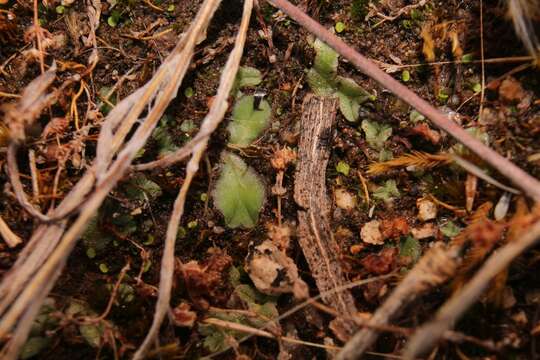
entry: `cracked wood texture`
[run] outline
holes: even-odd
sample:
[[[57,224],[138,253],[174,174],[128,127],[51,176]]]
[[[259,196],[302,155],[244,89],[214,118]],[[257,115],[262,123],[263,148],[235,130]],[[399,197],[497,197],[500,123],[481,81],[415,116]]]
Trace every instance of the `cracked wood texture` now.
[[[357,312],[352,294],[347,290],[323,294],[347,283],[340,265],[340,249],[333,236],[331,224],[331,201],[327,193],[326,184],[326,169],[330,154],[337,106],[337,99],[308,95],[304,100],[298,154],[298,162],[296,170],[294,190],[294,198],[300,208],[298,212],[299,228],[299,242],[323,300],[327,304],[335,309],[339,314],[353,315]],[[331,324],[331,328],[339,339],[343,341],[353,334],[357,328],[352,320],[336,319]]]

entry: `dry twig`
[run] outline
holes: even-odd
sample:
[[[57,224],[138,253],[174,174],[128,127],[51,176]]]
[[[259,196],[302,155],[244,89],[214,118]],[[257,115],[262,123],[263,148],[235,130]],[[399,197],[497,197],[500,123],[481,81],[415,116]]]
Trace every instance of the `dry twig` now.
[[[509,266],[512,261],[529,247],[540,241],[540,221],[538,221],[529,228],[524,231],[521,238],[504,246],[496,251],[485,263],[472,279],[459,291],[452,296],[439,310],[432,321],[418,329],[412,338],[408,342],[404,355],[405,359],[414,359],[418,356],[431,348],[441,337],[444,332],[451,328],[464,313],[479,297],[494,277]]]
[[[22,242],[22,239],[14,233],[13,232],[5,222],[1,216],[0,218],[0,234],[8,246],[12,248],[17,246],[18,245]]]
[[[441,243],[428,251],[393,292],[390,296],[377,310],[368,322],[371,327],[366,327],[354,335],[345,345],[336,358],[339,360],[350,360],[359,358],[373,343],[378,338],[378,333],[372,327],[386,325],[389,321],[397,316],[404,307],[419,296],[435,286],[442,284],[453,274],[457,266],[457,261],[459,253],[459,249],[446,249]]]

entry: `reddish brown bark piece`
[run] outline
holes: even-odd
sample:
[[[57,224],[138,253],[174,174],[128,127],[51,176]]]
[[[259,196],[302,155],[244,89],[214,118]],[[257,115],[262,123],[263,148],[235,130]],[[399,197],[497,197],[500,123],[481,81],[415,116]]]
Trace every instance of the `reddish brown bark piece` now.
[[[326,188],[326,169],[330,154],[332,133],[337,107],[337,99],[325,98],[308,95],[304,101],[301,123],[301,133],[298,151],[298,161],[295,180],[294,196],[296,203],[301,207],[298,212],[299,226],[299,242],[322,297],[323,301],[341,314],[353,315],[357,312],[352,295],[348,290],[344,290],[327,294],[324,293],[346,284],[346,280],[340,265],[340,249],[335,239],[330,225],[331,217],[331,201]],[[353,334],[356,328],[354,322],[338,319],[331,325],[337,337],[343,340]]]

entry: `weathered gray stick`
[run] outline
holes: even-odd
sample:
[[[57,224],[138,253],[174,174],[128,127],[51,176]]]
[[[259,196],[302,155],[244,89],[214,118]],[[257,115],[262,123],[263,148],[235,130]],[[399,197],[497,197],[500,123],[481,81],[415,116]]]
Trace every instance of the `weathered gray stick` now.
[[[302,208],[298,211],[299,229],[299,242],[320,292],[325,294],[321,298],[340,313],[353,316],[357,311],[351,294],[347,289],[341,292],[327,293],[329,290],[337,288],[346,283],[339,261],[339,247],[334,238],[330,223],[331,219],[331,204],[326,187],[326,167],[329,159],[337,105],[337,99],[318,97],[308,95],[304,102],[301,123],[301,134],[298,150],[298,156],[299,160],[295,177],[294,196],[296,202]],[[352,335],[357,328],[354,322],[341,319],[336,319],[331,325],[334,332],[341,340],[345,340]]]

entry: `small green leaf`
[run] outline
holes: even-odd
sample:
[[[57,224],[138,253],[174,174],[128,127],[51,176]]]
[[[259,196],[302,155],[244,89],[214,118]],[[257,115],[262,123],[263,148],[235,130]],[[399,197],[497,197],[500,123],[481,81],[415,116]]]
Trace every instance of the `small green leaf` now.
[[[489,145],[490,141],[488,133],[484,129],[477,127],[470,127],[465,129],[468,133],[481,142],[486,145]],[[460,156],[467,156],[470,154],[470,150],[463,145],[459,143],[452,146],[451,151],[455,153]]]
[[[154,235],[149,233],[148,235],[147,233],[147,240],[146,240],[142,243],[145,245],[152,245],[154,243],[155,239]]]
[[[397,188],[395,180],[387,180],[384,185],[376,189],[373,193],[373,197],[384,201],[388,201],[395,197],[398,197],[400,194],[398,189]]]
[[[263,205],[265,197],[265,192],[264,185],[255,171],[247,166],[242,159],[235,155],[225,152],[222,156],[222,166],[220,178],[218,180],[213,194],[215,205],[222,213],[228,226],[234,228],[241,226],[247,228],[254,227],[258,220],[259,213]]]
[[[403,19],[401,23],[404,28],[407,29],[411,29],[413,25],[412,21],[408,19]]]
[[[407,70],[403,70],[402,73],[402,79],[405,83],[406,82],[410,81],[410,72]]]
[[[456,224],[451,221],[448,221],[447,223],[440,227],[440,230],[442,234],[450,238],[452,238],[456,236],[460,233],[461,229]]]
[[[393,159],[393,152],[387,149],[382,149],[379,154],[379,162],[384,162]]]
[[[239,270],[236,266],[231,266],[229,269],[229,280],[232,286],[235,287],[239,286],[241,283],[241,274]]]
[[[466,54],[464,54],[461,59],[463,63],[469,63],[473,61],[474,59],[474,55],[470,53]]]
[[[63,14],[65,11],[65,7],[63,5],[60,5],[56,6],[55,10],[57,14]]]
[[[142,272],[144,273],[149,272],[147,271],[151,268],[152,262],[151,260],[145,260],[142,265]]]
[[[49,338],[38,336],[34,337],[30,337],[26,342],[22,348],[21,352],[18,359],[24,360],[28,359],[37,355],[49,346],[50,342]]]
[[[103,86],[98,90],[99,97],[104,99],[108,96],[110,97],[107,100],[109,102],[107,103],[101,100],[98,102],[98,106],[101,112],[105,115],[109,113],[112,109],[113,108],[109,104],[115,105],[116,103],[116,97],[111,95],[112,96],[109,96],[109,92],[110,94],[112,90],[112,88],[107,86]]]
[[[129,199],[142,201],[155,199],[160,196],[161,196],[162,192],[161,187],[156,183],[148,179],[142,174],[138,173],[132,177],[129,181],[126,186],[126,194]]]
[[[358,98],[357,101],[361,103],[371,99],[372,95],[367,91],[355,82],[353,79],[339,76],[337,78],[338,87],[338,91],[349,97],[354,98]]]
[[[348,176],[350,171],[350,165],[343,161],[339,161],[337,165],[336,166],[336,171],[346,176]]]
[[[108,268],[107,264],[103,263],[100,263],[99,266],[99,270],[103,273],[107,273],[109,272],[109,268]]]
[[[399,253],[401,257],[406,257],[411,259],[412,263],[416,263],[420,257],[422,252],[422,248],[418,240],[411,236],[409,236],[400,243],[400,251]]]
[[[373,149],[379,150],[383,148],[385,142],[392,134],[392,127],[385,124],[381,124],[367,120],[363,120],[361,126],[365,134],[368,143]]]
[[[313,46],[316,52],[316,56],[314,62],[314,67],[316,71],[324,77],[327,78],[334,76],[336,74],[338,65],[338,54],[334,50],[321,40],[317,39],[313,42]]]
[[[180,130],[186,133],[189,133],[195,129],[196,129],[196,126],[192,120],[188,119],[189,120],[184,120],[180,126]]]
[[[254,108],[254,96],[242,96],[236,103],[233,110],[231,123],[229,125],[228,129],[230,133],[230,143],[241,147],[250,145],[250,143],[256,139],[264,129],[268,126],[271,114],[271,109],[269,103],[265,100],[261,101],[259,110]]]
[[[205,336],[203,343],[203,345],[208,351],[212,353],[224,350],[227,346],[226,337],[226,333],[214,326],[209,326],[205,325],[203,326],[199,326],[199,330],[201,334]]]
[[[172,152],[176,150],[176,146],[174,143],[173,139],[168,130],[168,126],[169,118],[168,116],[163,116],[158,126],[154,130],[152,134],[152,139],[156,142],[158,149],[159,155],[162,156]]]
[[[101,344],[101,339],[104,332],[103,326],[100,324],[90,324],[88,325],[80,325],[79,330],[82,336],[87,343],[91,346],[95,348],[99,348]]]
[[[184,227],[180,226],[178,229],[177,236],[179,239],[182,239],[186,237],[187,235],[187,231]]]
[[[338,93],[339,101],[339,107],[341,112],[347,121],[354,122],[358,120],[360,107],[360,103],[353,98],[346,96],[340,92]]]
[[[423,15],[422,12],[417,9],[412,9],[410,13],[410,15],[411,19],[417,21],[421,21],[423,19]]]
[[[476,93],[480,93],[482,90],[482,85],[479,83],[475,83],[474,85],[473,83],[472,90]]]
[[[449,95],[447,93],[445,89],[441,88],[440,90],[439,88],[439,93],[437,95],[438,99],[442,102],[444,102],[448,99]]]
[[[189,222],[188,223],[187,225],[188,229],[193,229],[197,227],[198,226],[198,222],[197,220],[194,220]]]
[[[417,123],[425,120],[425,116],[420,113],[416,110],[412,110],[409,115],[409,118],[412,123]]]
[[[108,25],[112,27],[116,27],[121,17],[121,13],[119,11],[115,10],[113,10],[107,21]]]
[[[86,254],[89,259],[92,259],[96,257],[96,250],[93,248],[91,247],[86,250]]]
[[[192,87],[188,87],[184,90],[184,94],[186,98],[190,98],[194,95],[194,91]]]
[[[371,98],[371,94],[360,86],[352,79],[339,76],[337,77],[338,85],[338,93],[340,110],[343,115],[348,121],[353,122],[358,121],[360,105]]]
[[[130,214],[122,213],[118,215],[111,218],[111,223],[117,228],[116,230],[120,235],[127,236],[134,233],[137,229],[137,224],[132,215]]]
[[[259,85],[262,81],[262,76],[261,72],[257,69],[252,67],[247,66],[239,67],[236,77],[236,84],[237,88],[249,87],[253,87]]]
[[[96,253],[98,253],[106,249],[109,244],[112,240],[111,235],[100,229],[99,224],[99,215],[96,215],[89,221],[86,229],[81,238],[82,238],[83,242],[87,249],[93,248]]]
[[[313,68],[308,70],[307,75],[307,80],[310,87],[315,94],[319,96],[331,96],[336,92],[335,86],[335,82],[333,78],[328,79],[324,77]]]
[[[86,304],[81,301],[74,300],[70,301],[69,305],[65,312],[67,314],[66,315],[74,317],[75,316],[83,316],[88,315]]]
[[[135,297],[135,291],[133,287],[127,284],[121,283],[118,288],[117,298],[120,303],[122,304],[126,304],[132,302]],[[112,293],[114,286],[113,284],[107,284],[107,289]]]
[[[174,4],[170,4],[169,6],[168,4],[167,11],[169,12],[173,12],[175,10],[175,6]]]
[[[337,22],[335,25],[335,29],[337,33],[341,33],[342,32],[346,29],[346,25],[342,22]]]

